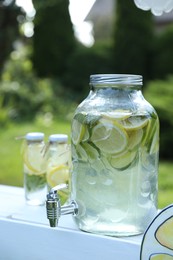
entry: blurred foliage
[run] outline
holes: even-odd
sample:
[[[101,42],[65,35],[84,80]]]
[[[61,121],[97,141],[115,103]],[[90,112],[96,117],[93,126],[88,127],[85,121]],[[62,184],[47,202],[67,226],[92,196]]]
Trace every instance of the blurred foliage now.
[[[66,95],[64,90],[57,79],[52,79],[48,78],[40,79],[33,73],[31,61],[27,58],[28,56],[28,48],[20,46],[18,51],[11,52],[11,57],[5,65],[2,75],[2,79],[0,85],[0,105],[1,109],[0,114],[0,125],[3,126],[7,124],[9,119],[18,123],[22,120],[31,120],[35,119],[39,115],[44,115],[48,113],[53,116],[54,115],[58,117],[68,117],[70,113],[71,108],[73,104],[70,98],[71,96],[68,92]]]
[[[5,1],[0,1],[0,72],[2,71],[4,62],[8,57],[10,53],[13,49],[13,43],[17,38],[19,35],[19,25],[17,19],[17,18],[22,12],[20,8],[15,5],[15,0],[10,0],[12,1],[8,1],[8,5]]]
[[[67,62],[70,56],[74,50],[76,42],[74,35],[73,29],[68,9],[69,1],[67,0],[51,0],[47,1],[33,0],[33,3],[36,9],[36,13],[34,21],[33,51],[33,62],[34,68],[36,72],[39,76],[46,77],[57,77],[61,78],[65,72],[67,68]]]
[[[161,145],[160,154],[161,158],[172,159],[172,155],[168,145],[173,145],[173,104],[172,99],[173,93],[173,25],[167,27],[163,32],[156,34],[153,29],[153,23],[151,13],[142,11],[136,8],[134,4],[131,0],[117,0],[116,19],[114,25],[114,35],[112,39],[99,40],[90,48],[85,47],[75,40],[73,30],[68,11],[68,0],[56,0],[44,1],[34,0],[33,2],[37,12],[34,20],[35,28],[35,33],[33,39],[25,42],[23,37],[20,41],[16,41],[18,26],[16,19],[18,13],[13,0],[9,3],[4,12],[4,6],[0,5],[0,26],[3,28],[0,31],[0,45],[2,50],[0,56],[0,67],[6,59],[1,75],[0,90],[0,127],[8,126],[11,121],[18,122],[30,120],[40,122],[44,121],[48,124],[55,118],[71,119],[76,103],[81,101],[89,92],[89,77],[91,74],[110,73],[122,73],[143,74],[146,85],[145,93],[146,99],[157,109],[161,124],[161,136],[160,141]],[[12,16],[8,14],[7,9],[14,7]],[[152,79],[151,83],[146,80]],[[165,79],[163,80],[153,80],[155,79]],[[14,45],[15,50],[11,49]],[[7,59],[10,52],[11,56]]]
[[[153,32],[154,26],[152,16],[150,12],[144,11],[137,8],[132,0],[117,0],[116,3],[115,17],[114,32],[114,53],[113,57],[114,61],[114,69],[116,73],[138,74],[142,74],[146,80],[147,79],[150,78],[151,62],[152,55],[151,54],[153,46]]]
[[[153,66],[152,77],[155,78],[166,78],[169,74],[173,74],[173,29],[173,25],[171,24],[170,24],[162,31],[155,36],[154,54],[153,61]]]
[[[149,102],[153,105],[157,112],[160,120],[160,156],[163,160],[163,158],[168,159],[173,159],[171,146],[172,148],[173,144],[173,75],[166,80],[157,80],[149,82],[144,93],[144,95]]]
[[[80,100],[89,93],[89,78],[91,74],[109,73],[113,72],[112,61],[111,56],[112,52],[111,43],[107,42],[101,42],[95,44],[90,48],[84,47],[86,46],[79,45],[75,52],[71,56],[68,61],[67,66],[68,64],[68,69],[66,74],[63,79],[63,84],[70,89],[73,89],[75,95],[78,101]]]

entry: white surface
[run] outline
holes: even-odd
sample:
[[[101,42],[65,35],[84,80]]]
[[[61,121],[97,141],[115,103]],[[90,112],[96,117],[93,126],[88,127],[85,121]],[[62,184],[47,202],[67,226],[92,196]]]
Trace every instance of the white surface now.
[[[92,234],[80,231],[76,226],[71,216],[61,216],[59,223],[59,227],[55,228],[50,228],[46,216],[46,208],[43,206],[29,206],[25,204],[23,188],[12,187],[0,185],[0,260],[46,260],[51,259],[74,260],[97,260],[95,259],[104,260],[108,259],[111,260],[139,260],[140,251],[140,247],[142,236],[136,236],[129,238],[117,238]]]

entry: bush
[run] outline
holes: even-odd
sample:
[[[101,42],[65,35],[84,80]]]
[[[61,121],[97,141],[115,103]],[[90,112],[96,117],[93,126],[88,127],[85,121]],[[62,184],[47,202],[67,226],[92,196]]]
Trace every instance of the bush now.
[[[15,0],[7,1],[3,1],[1,0],[0,3],[0,50],[0,74],[6,59],[8,58],[14,46],[14,42],[19,36],[19,27],[18,20],[17,18],[23,14],[23,11],[15,4]]]
[[[70,89],[74,91],[75,99],[79,100],[85,98],[83,97],[89,93],[89,78],[91,74],[109,73],[113,73],[113,71],[111,61],[111,44],[99,43],[97,44],[96,44],[92,47],[88,48],[83,46],[82,45],[77,48],[73,55],[69,58],[68,63],[68,69],[66,74],[63,80],[63,84]]]
[[[162,32],[158,35],[156,36],[155,41],[154,55],[153,62],[153,77],[162,79],[167,77],[169,74],[173,74],[173,58],[172,60],[173,54],[173,25],[170,25]]]
[[[35,119],[39,115],[43,115],[47,113],[51,113],[53,117],[55,114],[59,117],[68,117],[69,112],[71,107],[71,103],[68,96],[64,94],[66,91],[62,87],[60,83],[57,79],[41,79],[35,76],[32,70],[32,65],[31,61],[27,57],[26,48],[21,48],[20,52],[13,52],[10,60],[8,60],[5,67],[2,75],[2,79],[0,85],[0,94],[1,98],[0,101],[1,110],[0,118],[1,124],[4,124],[8,119],[14,121],[28,120]]]
[[[33,0],[34,5],[36,9],[36,13],[34,21],[33,49],[33,60],[34,68],[39,76],[46,77],[61,77],[66,70],[66,63],[69,57],[73,52],[75,48],[76,43],[68,9],[69,1],[67,0],[51,0],[47,1]]]
[[[153,105],[157,112],[160,119],[160,157],[163,159],[173,159],[172,156],[172,150],[170,149],[173,145],[173,104],[172,100],[173,94],[173,77],[169,77],[166,81],[159,80],[150,82],[146,87],[146,91],[145,89],[144,95],[149,102]]]
[[[114,30],[114,54],[113,56],[116,73],[126,73],[139,74],[143,75],[145,79],[149,79],[151,77],[150,72],[151,74],[151,54],[153,46],[153,32],[154,26],[151,12],[148,12],[141,10],[135,6],[133,0],[117,0],[116,9],[116,16]]]
[[[7,126],[8,124],[8,110],[4,108],[2,109],[1,107],[0,114],[0,126],[1,128]]]

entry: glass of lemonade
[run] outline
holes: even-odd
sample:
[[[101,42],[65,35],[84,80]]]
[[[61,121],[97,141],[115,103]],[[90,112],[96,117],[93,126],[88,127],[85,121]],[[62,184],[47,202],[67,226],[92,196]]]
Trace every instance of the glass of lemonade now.
[[[69,185],[70,172],[71,158],[71,151],[70,147],[68,143],[68,136],[64,134],[53,134],[49,136],[49,140],[47,152],[46,158],[47,156],[47,178],[48,190],[60,184],[65,184]],[[68,189],[65,189],[58,191],[61,201],[61,205],[65,204],[68,200],[69,196],[69,187],[66,188]]]
[[[75,220],[81,230],[96,233],[114,236],[123,236],[136,235],[144,232],[146,228],[157,212],[158,172],[159,130],[159,121],[155,110],[144,98],[141,91],[142,77],[138,75],[109,74],[107,75],[91,75],[90,80],[91,89],[88,97],[77,107],[72,123],[72,162],[73,166],[72,177],[72,189],[71,198],[75,200],[79,207],[79,213],[75,218]]]
[[[46,174],[46,168],[44,154],[44,147],[45,145],[43,140],[44,138],[44,134],[39,132],[35,132],[31,133],[28,133],[25,138],[25,146],[23,150],[24,172],[24,184],[25,196],[27,204],[34,205],[42,205],[45,203],[47,191]]]

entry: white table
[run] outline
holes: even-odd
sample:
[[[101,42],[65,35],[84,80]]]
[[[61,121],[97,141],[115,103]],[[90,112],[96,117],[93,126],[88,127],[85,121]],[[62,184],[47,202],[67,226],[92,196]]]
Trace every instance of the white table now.
[[[72,216],[62,216],[59,221],[59,227],[50,229],[46,215],[46,210],[45,206],[32,206],[26,205],[24,198],[24,192],[22,188],[0,185],[0,260],[46,260],[50,259],[61,260],[106,260],[139,260],[140,251],[140,247],[142,236],[136,236],[128,238],[117,238],[105,236],[86,233],[79,230],[73,221]]]

